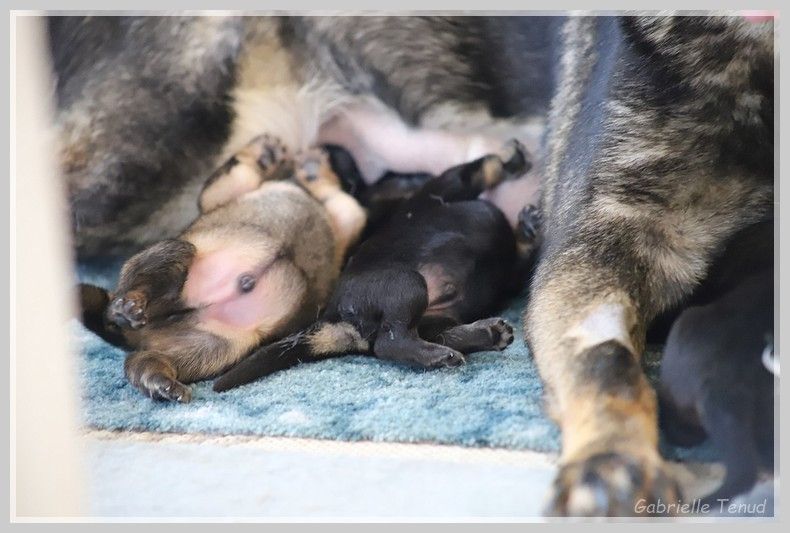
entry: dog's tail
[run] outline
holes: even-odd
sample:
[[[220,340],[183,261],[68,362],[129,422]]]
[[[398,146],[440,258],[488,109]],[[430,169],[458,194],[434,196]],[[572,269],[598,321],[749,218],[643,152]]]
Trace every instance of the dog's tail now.
[[[351,324],[344,322],[319,322],[304,331],[286,337],[275,343],[260,347],[214,381],[213,390],[220,392],[246,384],[277,371],[286,369],[301,363],[358,352],[368,352],[369,344]]]

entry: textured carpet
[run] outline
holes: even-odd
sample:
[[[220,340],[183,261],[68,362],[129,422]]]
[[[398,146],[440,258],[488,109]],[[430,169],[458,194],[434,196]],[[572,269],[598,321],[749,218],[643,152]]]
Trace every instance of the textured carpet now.
[[[209,381],[193,384],[193,401],[188,405],[153,402],[129,385],[123,374],[124,352],[107,344],[75,322],[73,330],[83,353],[81,370],[84,424],[92,428],[179,432],[307,437],[327,439],[405,442],[429,442],[470,446],[486,446],[554,452],[559,450],[559,431],[542,410],[542,388],[535,365],[524,343],[519,317],[523,308],[524,297],[515,300],[502,315],[516,327],[516,340],[506,351],[473,354],[461,368],[430,371],[417,371],[364,356],[352,356],[302,365],[225,393],[214,393]],[[121,262],[114,260],[80,265],[79,276],[82,281],[112,288]],[[709,449],[677,450],[661,445],[665,455],[675,458],[707,459],[711,453]],[[645,365],[649,375],[655,376],[658,364],[653,354],[647,357]]]

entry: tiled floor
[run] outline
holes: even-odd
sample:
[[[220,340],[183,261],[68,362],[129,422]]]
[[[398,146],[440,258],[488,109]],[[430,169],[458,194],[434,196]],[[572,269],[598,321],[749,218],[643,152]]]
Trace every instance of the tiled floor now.
[[[518,520],[539,518],[544,498],[556,470],[555,458],[539,453],[414,444],[354,443],[302,439],[229,437],[219,438],[90,432],[84,437],[89,474],[91,513],[96,517],[257,518],[261,519],[298,518],[311,520],[336,519]],[[675,473],[688,495],[701,495],[716,486],[723,470],[716,465],[674,466]]]
[[[522,452],[476,453],[472,450],[416,445],[374,445],[339,443],[288,446],[285,438],[262,446],[251,443],[160,441],[88,438],[87,447],[92,514],[106,517],[306,517],[311,519],[328,518],[513,518],[539,516],[543,497],[555,471],[550,457]]]

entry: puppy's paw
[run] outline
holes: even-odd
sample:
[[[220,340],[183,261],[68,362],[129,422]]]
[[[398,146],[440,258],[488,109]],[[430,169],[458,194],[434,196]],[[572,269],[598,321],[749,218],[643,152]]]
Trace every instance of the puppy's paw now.
[[[648,505],[659,502],[666,504],[676,504],[680,498],[680,492],[677,484],[665,470],[660,460],[641,460],[619,453],[611,452],[592,455],[586,459],[564,465],[560,470],[555,480],[549,500],[544,512],[549,516],[563,516],[608,517],[650,515],[655,506]]]
[[[525,174],[531,167],[525,147],[518,140],[514,139],[504,145],[498,153],[486,156],[483,163],[482,170],[482,185],[484,189],[490,189],[495,187],[506,180],[513,180],[518,178]]]
[[[534,242],[538,237],[540,229],[542,226],[542,215],[540,209],[531,204],[524,207],[518,214],[518,222],[516,230],[516,235],[519,240],[530,242]]]
[[[255,139],[248,148],[261,170],[267,172],[272,170],[289,158],[289,150],[279,137],[267,134],[263,134]]]
[[[492,349],[499,350],[503,350],[512,343],[514,339],[513,328],[508,322],[501,318],[496,318],[486,319],[487,324],[492,343]]]
[[[139,329],[146,325],[147,321],[146,309],[147,307],[147,300],[144,294],[139,291],[129,291],[129,292],[115,298],[111,302],[107,310],[107,319],[110,323],[114,324],[123,329]]]
[[[450,367],[456,367],[462,365],[466,362],[464,356],[460,352],[444,346],[438,345],[429,349],[424,350],[419,354],[418,363],[422,366],[430,369]]]
[[[525,174],[531,169],[532,165],[529,153],[522,143],[516,139],[512,139],[503,146],[498,155],[503,163],[503,179],[515,179]]]
[[[295,180],[305,189],[319,201],[323,201],[334,193],[340,189],[340,179],[332,169],[328,152],[320,147],[304,151],[296,156],[296,161]]]
[[[140,389],[151,398],[155,400],[188,403],[191,401],[191,388],[184,384],[176,380],[171,379],[161,374],[154,373],[141,380],[140,385]]]

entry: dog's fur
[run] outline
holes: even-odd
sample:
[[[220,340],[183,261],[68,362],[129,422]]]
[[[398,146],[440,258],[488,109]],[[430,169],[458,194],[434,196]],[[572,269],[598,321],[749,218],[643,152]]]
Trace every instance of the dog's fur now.
[[[356,201],[340,189],[340,182],[329,165],[329,155],[318,149],[292,157],[277,140],[265,136],[255,140],[210,177],[200,197],[201,216],[178,238],[161,241],[131,257],[122,267],[119,284],[111,296],[97,287],[81,286],[84,323],[107,340],[133,348],[124,365],[129,381],[152,398],[188,402],[192,397],[187,383],[215,376],[238,361],[254,347],[290,334],[313,322],[327,300],[339,274],[346,251],[360,234],[366,217]]]
[[[664,468],[657,450],[656,399],[638,363],[649,322],[661,312],[684,301],[705,277],[710,265],[738,229],[772,216],[773,154],[773,37],[770,25],[757,27],[736,18],[579,18],[565,26],[565,49],[557,94],[553,102],[548,136],[543,205],[546,239],[533,284],[526,319],[528,340],[547,386],[548,403],[563,431],[562,467],[547,512],[560,514],[633,515],[635,499],[676,501],[678,490]]]
[[[140,244],[163,232],[174,235],[192,214],[187,200],[198,195],[194,177],[262,131],[280,135],[295,149],[317,141],[338,143],[349,149],[369,180],[381,169],[437,172],[487,153],[491,137],[525,132],[530,124],[549,124],[543,154],[545,238],[526,318],[527,338],[546,384],[548,405],[563,430],[562,465],[547,512],[561,514],[633,514],[636,499],[674,501],[676,489],[657,452],[656,398],[638,366],[647,326],[654,317],[683,302],[701,282],[729,238],[740,228],[771,217],[773,162],[773,25],[753,25],[735,17],[517,18],[475,17],[284,18],[276,19],[61,20],[50,23],[57,74],[62,151],[75,219],[77,245],[82,254]],[[388,131],[383,140],[372,133]]]
[[[279,137],[295,151],[313,145],[320,136],[323,144],[341,139],[370,178],[370,168],[407,172],[427,171],[435,174],[495,150],[510,137],[523,138],[524,127],[545,117],[551,93],[550,65],[557,18],[459,17],[290,17],[278,18],[256,17],[51,17],[49,24],[57,86],[61,157],[70,194],[77,249],[81,255],[133,250],[179,232],[197,216],[194,199],[202,186],[201,178],[263,131]],[[374,137],[377,124],[352,140],[335,132],[345,110],[361,108],[381,115],[404,131],[399,115],[411,126],[465,130],[481,125],[495,137],[487,146],[479,136],[466,135],[458,141],[445,136],[429,144],[417,138],[411,147],[397,146],[391,160],[369,161],[373,151],[361,143]],[[532,66],[523,69],[521,54],[527,51]],[[373,148],[398,140],[386,135]],[[450,152],[437,160],[437,143]],[[405,156],[415,160],[405,165]]]
[[[512,327],[500,318],[488,318],[519,281],[523,284],[524,272],[517,272],[517,265],[530,263],[531,254],[518,258],[514,235],[504,215],[489,202],[476,199],[484,190],[524,174],[529,167],[524,148],[515,142],[508,144],[500,155],[491,155],[451,169],[427,182],[411,197],[402,201],[390,218],[364,242],[347,262],[322,319],[306,331],[261,348],[215,381],[214,390],[223,391],[301,362],[359,352],[423,368],[461,365],[466,353],[503,349],[513,341]],[[528,244],[534,242],[522,233],[521,240]]]

